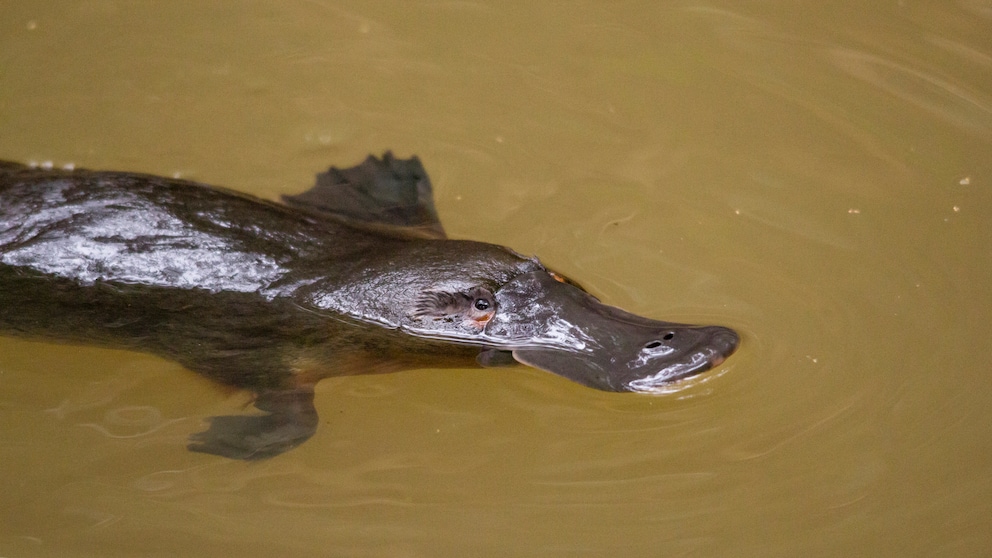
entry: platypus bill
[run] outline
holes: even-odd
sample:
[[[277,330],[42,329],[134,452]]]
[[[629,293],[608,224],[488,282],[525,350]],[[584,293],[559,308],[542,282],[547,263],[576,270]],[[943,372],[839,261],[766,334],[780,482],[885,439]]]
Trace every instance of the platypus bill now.
[[[383,372],[421,367],[526,364],[601,390],[647,392],[719,365],[739,346],[737,333],[722,326],[693,326],[646,319],[601,303],[572,280],[507,248],[480,242],[448,239],[435,211],[430,182],[418,158],[397,159],[387,152],[382,159],[370,157],[358,166],[321,173],[313,189],[279,203],[192,182],[133,173],[41,169],[0,161],[0,330],[2,334],[73,341],[149,352],[166,357],[218,382],[252,392],[259,415],[212,417],[208,429],[191,437],[189,449],[238,459],[260,459],[288,451],[313,435],[319,422],[313,403],[313,387],[322,377]]]

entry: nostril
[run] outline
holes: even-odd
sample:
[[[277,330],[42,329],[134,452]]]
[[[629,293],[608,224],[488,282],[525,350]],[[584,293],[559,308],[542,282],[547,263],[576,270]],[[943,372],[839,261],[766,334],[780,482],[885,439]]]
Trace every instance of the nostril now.
[[[675,335],[674,332],[667,332],[663,337],[663,339],[667,341],[673,339]]]
[[[646,344],[645,347],[647,349],[653,349],[658,347],[662,345],[661,341],[655,340]]]

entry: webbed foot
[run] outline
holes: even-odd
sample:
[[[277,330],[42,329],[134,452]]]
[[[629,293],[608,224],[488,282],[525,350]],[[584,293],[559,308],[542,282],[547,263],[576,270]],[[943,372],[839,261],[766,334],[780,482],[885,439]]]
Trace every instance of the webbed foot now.
[[[260,415],[224,416],[209,417],[209,429],[189,436],[188,450],[242,460],[257,460],[272,457],[287,451],[303,443],[315,433],[319,418],[313,404],[313,389],[296,390],[260,393],[254,403],[255,407],[268,413]]]

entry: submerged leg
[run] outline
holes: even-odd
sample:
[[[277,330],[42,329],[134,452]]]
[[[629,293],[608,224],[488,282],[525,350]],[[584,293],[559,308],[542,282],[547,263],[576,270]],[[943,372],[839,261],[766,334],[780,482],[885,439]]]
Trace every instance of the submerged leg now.
[[[188,450],[217,455],[234,459],[257,460],[272,457],[296,447],[308,439],[316,432],[318,416],[313,404],[314,391],[310,386],[284,391],[266,391],[259,394],[253,405],[267,414],[236,416],[220,416],[208,418],[210,425],[207,430],[190,436]]]

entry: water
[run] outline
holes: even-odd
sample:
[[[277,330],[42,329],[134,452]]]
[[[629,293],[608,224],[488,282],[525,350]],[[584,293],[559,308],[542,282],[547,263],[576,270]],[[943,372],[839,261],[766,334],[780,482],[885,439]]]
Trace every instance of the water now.
[[[585,2],[546,3],[273,2],[192,4],[100,1],[45,3],[12,0],[0,5],[0,158],[177,175],[269,197],[302,191],[328,164],[350,165],[385,149],[421,156],[434,181],[439,212],[450,236],[496,242],[541,258],[611,303],[656,319],[729,324],[744,333],[744,347],[719,370],[662,397],[600,393],[535,370],[428,370],[326,381],[317,388],[321,427],[306,445],[271,461],[248,465],[184,451],[205,416],[239,412],[247,396],[223,392],[173,363],[134,353],[0,338],[0,556],[266,555],[379,556],[982,556],[992,551],[989,322],[992,224],[992,5],[987,2],[799,5],[794,3]]]

